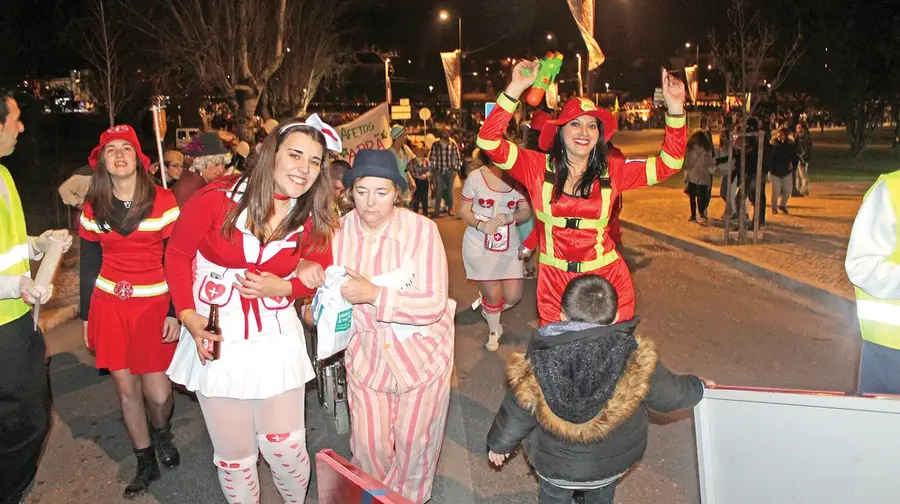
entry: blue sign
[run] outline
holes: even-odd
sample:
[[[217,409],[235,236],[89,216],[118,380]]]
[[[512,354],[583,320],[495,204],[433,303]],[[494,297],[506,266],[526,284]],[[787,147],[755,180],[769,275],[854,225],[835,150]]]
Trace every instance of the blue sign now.
[[[485,103],[485,118],[489,115],[492,110],[496,105],[496,102],[487,102],[489,103]]]

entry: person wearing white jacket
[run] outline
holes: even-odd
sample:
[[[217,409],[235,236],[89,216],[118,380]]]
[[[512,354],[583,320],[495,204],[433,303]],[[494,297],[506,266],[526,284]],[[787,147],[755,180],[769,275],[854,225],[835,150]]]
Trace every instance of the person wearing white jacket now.
[[[900,394],[900,250],[898,246],[898,223],[900,219],[900,171],[882,176],[867,192],[852,228],[845,264],[846,271],[855,288],[859,322],[863,341],[859,369],[859,393],[879,393]]]

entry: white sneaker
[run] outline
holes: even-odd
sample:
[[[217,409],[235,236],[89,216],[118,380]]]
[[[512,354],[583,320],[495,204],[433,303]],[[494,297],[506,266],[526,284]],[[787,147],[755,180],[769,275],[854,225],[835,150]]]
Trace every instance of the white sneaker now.
[[[474,311],[481,307],[483,298],[479,294],[479,297],[472,303],[471,308]]]
[[[499,332],[491,332],[489,335],[488,341],[485,345],[485,348],[489,351],[494,352],[498,350],[499,346],[499,341],[504,331],[501,325]]]

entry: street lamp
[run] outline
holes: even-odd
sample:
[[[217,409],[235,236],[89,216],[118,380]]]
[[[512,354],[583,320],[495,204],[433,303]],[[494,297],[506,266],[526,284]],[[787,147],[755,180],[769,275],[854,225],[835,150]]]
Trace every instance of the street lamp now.
[[[610,85],[607,81],[605,84],[607,94],[609,91]]]
[[[549,41],[551,41],[553,39],[553,35],[550,33],[549,33],[546,35],[546,39]]]
[[[458,48],[460,52],[460,57],[462,54],[462,32],[461,17],[458,17]],[[451,17],[450,13],[446,10],[441,10],[439,14],[439,18],[442,22],[444,21],[448,21]]]
[[[699,70],[699,45],[695,44],[693,44],[689,41],[685,43],[685,48],[689,49],[693,46],[695,48],[696,52],[696,63]]]
[[[462,44],[462,24],[461,15],[458,18],[458,57],[457,62],[459,70],[458,71],[460,82],[460,106],[462,101],[462,76],[461,61],[463,57]],[[442,22],[450,20],[450,13],[446,10],[441,10],[439,13],[439,17]]]

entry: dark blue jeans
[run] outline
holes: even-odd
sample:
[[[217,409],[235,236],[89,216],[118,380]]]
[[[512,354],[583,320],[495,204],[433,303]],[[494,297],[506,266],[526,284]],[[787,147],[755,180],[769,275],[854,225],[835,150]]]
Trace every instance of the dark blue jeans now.
[[[539,478],[540,482],[539,495],[539,504],[571,504],[574,496],[575,490],[559,488],[543,479]],[[613,504],[616,482],[614,482],[606,486],[596,490],[588,490],[584,491],[584,504]]]
[[[890,348],[865,341],[862,341],[859,375],[859,393],[865,393],[900,394],[900,350]]]
[[[442,199],[445,203],[448,213],[453,212],[453,188],[455,172],[451,170],[437,172],[435,175],[435,204],[434,213],[437,214],[440,209]]]

